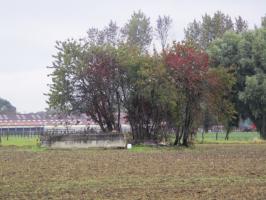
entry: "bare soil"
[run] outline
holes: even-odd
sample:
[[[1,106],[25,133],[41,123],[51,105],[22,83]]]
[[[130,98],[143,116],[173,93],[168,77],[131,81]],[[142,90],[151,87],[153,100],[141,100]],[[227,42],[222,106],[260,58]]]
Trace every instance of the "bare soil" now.
[[[124,150],[48,150],[40,152],[33,152],[29,150],[13,147],[0,147],[0,199],[78,199],[205,199],[257,199],[266,200],[266,144],[241,144],[209,145],[198,145],[192,149],[155,148],[139,152]]]

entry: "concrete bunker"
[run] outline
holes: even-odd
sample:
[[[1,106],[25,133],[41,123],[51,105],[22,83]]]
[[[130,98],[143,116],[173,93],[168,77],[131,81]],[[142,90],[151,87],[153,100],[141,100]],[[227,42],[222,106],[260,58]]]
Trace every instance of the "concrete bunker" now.
[[[83,132],[77,132],[71,133],[67,132],[57,133],[52,132],[48,133],[47,132],[41,135],[40,138],[41,146],[43,147],[56,148],[126,148],[126,142],[125,135],[122,133],[112,133],[114,132],[106,133],[102,133],[85,131]]]

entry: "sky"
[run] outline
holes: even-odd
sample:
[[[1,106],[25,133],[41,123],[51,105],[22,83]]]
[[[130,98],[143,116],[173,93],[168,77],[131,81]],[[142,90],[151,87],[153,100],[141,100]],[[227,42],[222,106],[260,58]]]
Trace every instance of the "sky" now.
[[[158,15],[169,15],[173,19],[173,23],[169,39],[179,41],[185,37],[183,31],[187,24],[195,19],[200,20],[202,15],[206,13],[211,14],[218,10],[230,15],[233,19],[239,15],[248,21],[249,28],[253,28],[255,24],[259,26],[261,17],[266,14],[266,0],[202,0],[198,1],[186,0],[22,0],[0,0],[0,73],[0,97],[7,99],[16,107],[18,112],[24,113],[42,111],[48,107],[46,103],[47,98],[46,94],[49,90],[48,84],[52,82],[47,75],[51,72],[46,68],[51,65],[53,60],[52,56],[56,53],[54,46],[57,40],[62,41],[68,38],[79,38],[85,36],[87,30],[91,27],[103,28],[111,20],[115,21],[119,26],[123,26],[127,22],[134,11],[142,10],[150,19],[152,24],[154,24]]]

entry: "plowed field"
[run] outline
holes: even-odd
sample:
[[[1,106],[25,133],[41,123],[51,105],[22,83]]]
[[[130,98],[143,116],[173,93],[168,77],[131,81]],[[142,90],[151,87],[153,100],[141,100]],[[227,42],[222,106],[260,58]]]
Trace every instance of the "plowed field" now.
[[[241,144],[212,145],[197,145],[192,149],[152,148],[137,152],[125,150],[47,150],[39,152],[33,152],[29,150],[15,147],[0,147],[0,199],[78,199],[253,199],[266,199],[266,144]]]

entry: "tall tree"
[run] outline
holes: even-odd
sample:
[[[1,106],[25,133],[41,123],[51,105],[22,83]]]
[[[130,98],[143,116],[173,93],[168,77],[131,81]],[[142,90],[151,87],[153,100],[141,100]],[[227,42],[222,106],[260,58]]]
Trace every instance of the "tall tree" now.
[[[204,96],[203,105],[207,105],[207,113],[213,117],[212,120],[215,120],[216,125],[219,124],[223,124],[226,130],[226,135],[225,139],[228,140],[230,131],[231,131],[232,121],[234,121],[236,113],[234,104],[232,101],[232,89],[234,85],[236,80],[233,74],[232,74],[226,69],[222,67],[215,68],[210,68],[208,72],[206,80],[209,82],[206,86],[206,92]]]
[[[150,24],[150,19],[141,11],[137,11],[139,12],[134,12],[129,21],[124,27],[122,30],[122,33],[128,44],[132,46],[136,46],[142,50],[143,51],[147,50],[152,40],[152,28]]]
[[[246,78],[246,86],[244,91],[239,94],[240,95],[240,99],[242,100],[248,105],[251,112],[251,117],[255,123],[262,139],[266,139],[266,75],[261,73],[254,75]]]
[[[246,65],[249,64],[253,67],[253,74],[246,76],[245,88],[243,92],[240,92],[240,99],[244,101],[248,107],[250,112],[249,111],[249,116],[253,119],[259,131],[262,138],[266,140],[266,112],[265,108],[266,98],[266,92],[265,94],[266,88],[266,29],[258,29],[252,32],[252,35],[248,35],[249,37],[244,38],[247,42],[249,48],[244,49],[246,53],[245,56],[249,59]]]
[[[240,35],[233,32],[228,32],[220,39],[215,40],[209,47],[207,51],[210,57],[210,66],[213,67],[222,67],[227,69],[229,73],[233,75],[237,80],[233,87],[233,89],[232,93],[229,98],[234,104],[235,105],[238,112],[240,113],[245,109],[243,104],[239,101],[238,95],[238,91],[243,90],[244,85],[243,80],[243,76],[247,71],[243,70],[242,72],[241,69],[239,50],[239,44],[241,40],[241,36]],[[228,122],[231,124],[226,126],[229,128],[233,125],[237,125],[239,121],[235,120],[232,120],[234,121]]]
[[[237,112],[238,112],[238,117],[251,117],[254,121],[259,129],[260,125],[260,120],[257,120],[257,116],[254,112],[258,107],[255,109],[253,103],[256,102],[251,99],[258,94],[255,92],[262,90],[264,82],[262,78],[266,72],[266,51],[265,53],[266,45],[266,29],[257,29],[253,31],[248,31],[244,33],[240,34],[232,33],[226,33],[222,38],[217,40],[212,43],[208,49],[208,52],[211,58],[211,65],[224,67],[230,69],[230,73],[235,74],[236,82],[233,88],[233,92],[231,96],[232,101],[235,103]],[[250,90],[254,86],[254,93],[251,93]],[[263,106],[261,106],[261,111],[263,111]],[[263,100],[261,100],[261,101],[263,105]],[[257,103],[261,105],[259,101]],[[262,130],[261,134],[264,134]],[[259,93],[262,95],[264,93]],[[237,121],[235,121],[236,126]]]
[[[58,42],[57,45],[58,52],[52,67],[54,70],[51,75],[53,82],[50,88],[49,99],[49,104],[52,109],[57,109],[66,114],[78,112],[81,113],[85,113],[98,123],[103,131],[119,130],[120,124],[120,98],[118,94],[119,87],[116,76],[118,75],[119,71],[116,59],[116,50],[112,47],[107,45],[99,46],[91,46],[79,44],[75,41],[67,41],[65,42]]]
[[[172,22],[172,18],[171,20],[170,16],[162,16],[164,17],[159,16],[156,22],[157,22],[155,31],[156,29],[157,36],[160,41],[163,52],[164,51],[166,47],[169,34],[169,32]]]
[[[74,89],[72,83],[71,73],[76,65],[79,56],[82,51],[82,47],[77,41],[73,40],[68,40],[63,42],[57,41],[55,47],[57,50],[57,54],[53,56],[54,60],[51,66],[47,67],[53,70],[51,74],[49,75],[52,79],[52,84],[50,84],[50,90],[48,94],[49,98],[47,103],[52,110],[60,111],[61,114],[66,115],[72,112],[76,106],[72,105],[72,94],[74,93]]]
[[[121,78],[123,108],[124,106],[127,117],[132,129],[132,135],[135,142],[142,142],[145,140],[152,140],[156,141],[165,137],[166,120],[169,116],[173,106],[170,102],[173,102],[174,96],[172,96],[171,83],[169,83],[166,77],[165,69],[160,56],[156,55],[151,56],[140,52],[138,48],[134,48],[126,46],[120,49],[120,64],[124,70],[124,74]]]
[[[187,41],[188,42],[192,43],[197,46],[200,46],[201,34],[201,22],[197,21],[194,18],[194,20],[191,24],[190,22],[185,30],[184,28],[185,37]]]
[[[188,46],[181,44],[175,44],[168,54],[166,58],[166,64],[168,68],[169,72],[169,76],[171,77],[173,83],[175,84],[176,90],[179,96],[182,95],[182,97],[178,103],[177,101],[177,105],[182,107],[180,115],[182,120],[181,129],[181,134],[183,139],[182,144],[188,147],[189,143],[189,137],[193,132],[193,128],[195,128],[195,123],[199,112],[201,99],[204,93],[205,80],[208,70],[208,55],[205,53],[197,50]],[[177,134],[177,141],[181,137]]]
[[[262,28],[266,28],[266,13],[265,16],[261,17],[261,26]]]
[[[110,22],[103,30],[99,30],[98,28],[89,28],[89,30],[87,32],[87,37],[83,38],[83,42],[84,41],[90,45],[94,45],[94,46],[106,44],[113,46],[117,46],[119,43],[121,39],[119,33],[120,33],[120,29],[116,24],[115,22],[111,21]]]
[[[238,33],[247,31],[247,22],[240,17],[236,18],[235,23],[234,23],[229,15],[226,15],[220,11],[216,11],[213,16],[206,14],[202,17],[202,21],[198,21],[194,20],[193,22],[188,24],[187,28],[184,30],[185,34],[185,37],[186,41],[191,41],[195,44],[201,48],[206,49],[212,41],[213,41],[218,38],[221,38],[226,31],[234,31]]]
[[[241,16],[237,16],[239,17],[235,18],[235,29],[236,33],[240,33],[245,32],[248,30],[248,24],[246,20],[244,20]]]

